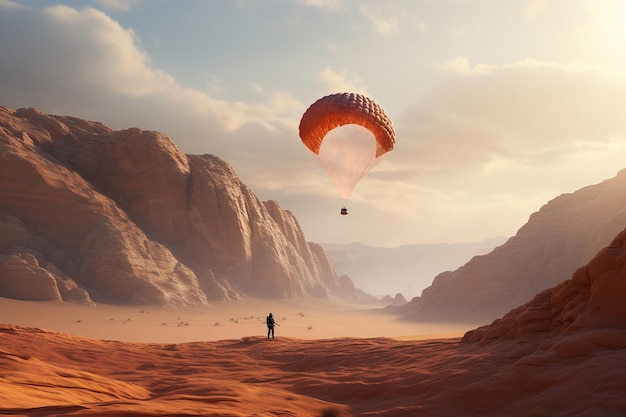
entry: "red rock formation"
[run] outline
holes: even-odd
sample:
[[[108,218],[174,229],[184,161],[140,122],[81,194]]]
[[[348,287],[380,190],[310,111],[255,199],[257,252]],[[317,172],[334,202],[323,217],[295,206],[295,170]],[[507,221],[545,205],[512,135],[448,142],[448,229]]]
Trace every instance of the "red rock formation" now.
[[[586,187],[570,194],[564,194],[547,203],[537,212],[531,215],[528,222],[509,240],[486,255],[475,257],[456,271],[442,273],[436,276],[431,286],[425,289],[420,297],[411,301],[402,311],[409,317],[424,320],[460,320],[475,321],[490,320],[531,299],[534,295],[567,279],[578,268],[590,260],[592,256],[612,239],[616,230],[622,229],[626,223],[626,170],[622,170],[617,176],[598,184]]]
[[[0,258],[1,262],[0,273],[0,293],[7,297],[16,299],[37,301],[48,300],[61,300],[61,295],[54,276],[45,269],[40,267],[34,255],[27,253],[16,253]]]
[[[288,297],[305,294],[318,296],[341,295],[341,287],[326,255],[318,245],[307,243],[296,219],[274,202],[261,202],[241,181],[227,163],[212,155],[185,155],[164,134],[133,129],[114,131],[101,124],[74,118],[46,115],[33,109],[14,110],[0,107],[0,209],[9,215],[0,218],[0,229],[7,232],[0,240],[0,253],[12,253],[29,238],[43,237],[54,244],[39,256],[44,263],[49,262],[91,294],[95,300],[122,303],[176,304],[204,304],[209,299],[232,299],[244,294],[266,297]]]
[[[626,229],[616,236],[609,246],[603,249],[586,265],[575,271],[571,278],[550,289],[544,291],[537,295],[529,302],[511,311],[491,324],[466,333],[462,341],[469,342],[491,343],[510,340],[542,342],[542,349],[554,348],[578,350],[585,353],[591,349],[600,350],[607,349],[626,349],[626,334],[615,329],[626,330],[626,304],[624,300],[626,293]]]

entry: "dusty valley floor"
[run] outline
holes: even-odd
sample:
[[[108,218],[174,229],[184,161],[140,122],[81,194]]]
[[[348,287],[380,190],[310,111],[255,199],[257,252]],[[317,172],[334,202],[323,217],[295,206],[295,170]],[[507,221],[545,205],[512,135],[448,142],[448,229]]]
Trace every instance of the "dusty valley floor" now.
[[[173,343],[235,339],[266,335],[265,316],[271,311],[280,326],[275,329],[277,337],[312,339],[344,337],[387,337],[403,339],[426,339],[446,337],[458,337],[475,326],[464,324],[423,324],[399,320],[379,306],[340,304],[308,299],[280,300],[247,299],[242,301],[216,302],[207,307],[195,308],[124,307],[100,304],[94,307],[58,302],[27,302],[0,298],[0,323],[36,327],[90,338],[136,342]]]
[[[236,303],[219,303],[205,309],[164,309],[99,306],[92,308],[56,303],[28,303],[0,299],[0,409],[0,415],[37,417],[46,416],[137,416],[302,417],[409,416],[448,417],[581,417],[626,415],[626,379],[622,370],[626,367],[626,329],[608,329],[568,334],[552,345],[533,339],[467,343],[461,341],[461,326],[430,326],[397,321],[393,316],[364,306],[324,305],[306,299],[275,303],[252,299]],[[280,323],[275,340],[266,340],[263,318],[271,309]]]

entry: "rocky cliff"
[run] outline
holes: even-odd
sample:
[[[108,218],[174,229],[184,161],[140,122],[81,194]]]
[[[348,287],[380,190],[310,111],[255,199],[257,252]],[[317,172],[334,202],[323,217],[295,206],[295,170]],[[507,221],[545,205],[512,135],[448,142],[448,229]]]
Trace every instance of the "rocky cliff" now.
[[[626,170],[622,170],[613,178],[555,198],[530,216],[529,220],[512,238],[486,255],[474,257],[465,265],[454,271],[443,272],[436,276],[432,284],[403,308],[402,312],[408,317],[423,320],[448,320],[489,321],[526,302],[543,290],[552,287],[569,278],[575,270],[586,263],[613,238],[616,230],[621,230],[626,224]]]
[[[609,245],[598,252],[588,264],[577,269],[570,279],[540,293],[527,303],[510,311],[500,319],[496,319],[489,325],[480,327],[465,334],[462,342],[471,343],[490,344],[498,342],[516,341],[540,345],[543,351],[556,349],[565,354],[585,355],[593,351],[624,349],[626,345],[626,305],[623,298],[626,293],[626,229],[615,237]]]
[[[29,300],[61,299],[87,303],[94,301],[116,303],[178,305],[204,304],[211,299],[234,299],[247,295],[270,298],[309,295],[320,297],[347,295],[351,287],[340,283],[325,253],[319,245],[307,242],[296,218],[273,201],[261,202],[226,162],[213,155],[185,155],[162,133],[134,129],[115,131],[99,123],[68,117],[46,115],[34,109],[12,109],[0,106],[0,296]]]

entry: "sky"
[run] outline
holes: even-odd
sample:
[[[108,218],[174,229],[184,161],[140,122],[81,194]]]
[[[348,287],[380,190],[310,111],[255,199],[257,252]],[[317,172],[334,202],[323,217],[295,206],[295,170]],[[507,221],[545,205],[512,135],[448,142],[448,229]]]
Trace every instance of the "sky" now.
[[[242,180],[261,200],[274,200],[297,217],[307,240],[319,243],[361,243],[372,246],[396,247],[404,244],[474,242],[497,236],[513,236],[541,206],[558,196],[613,177],[626,166],[626,9],[625,0],[283,0],[113,0],[71,1],[0,0],[0,105],[13,108],[34,107],[46,113],[96,120],[118,130],[134,127],[166,133],[185,154],[213,154],[230,163]],[[300,140],[297,128],[303,112],[318,98],[338,92],[354,92],[368,96],[384,108],[396,130],[396,148],[357,185],[348,203],[349,216],[338,215],[343,204],[332,182]]]

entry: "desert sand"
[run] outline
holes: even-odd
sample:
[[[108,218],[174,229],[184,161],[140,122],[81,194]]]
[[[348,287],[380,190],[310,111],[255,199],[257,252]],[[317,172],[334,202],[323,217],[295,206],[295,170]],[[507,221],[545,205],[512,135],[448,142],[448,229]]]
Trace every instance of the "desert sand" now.
[[[286,301],[245,300],[238,302],[217,303],[203,309],[164,309],[104,306],[89,307],[55,302],[37,303],[0,299],[0,352],[0,415],[23,416],[246,416],[303,417],[362,416],[497,417],[626,416],[626,378],[622,377],[626,362],[626,329],[609,329],[570,333],[552,345],[541,337],[520,340],[505,338],[484,342],[465,342],[454,336],[462,333],[461,327],[400,322],[394,316],[368,306],[329,304],[305,299]],[[263,318],[270,309],[281,324],[274,340],[266,340]]]
[[[153,307],[125,307],[99,304],[95,307],[58,302],[29,302],[0,298],[0,375],[0,414],[26,416],[87,415],[118,416],[122,415],[285,416],[355,415],[351,407],[338,400],[341,396],[361,398],[370,401],[370,396],[379,390],[379,382],[367,382],[367,375],[382,354],[391,365],[386,368],[387,377],[370,375],[375,379],[398,380],[389,374],[411,366],[412,359],[387,350],[411,351],[411,340],[456,337],[445,342],[427,342],[426,346],[453,346],[469,325],[423,325],[399,320],[380,307],[368,305],[349,305],[309,299],[279,300],[248,299],[234,302],[216,302],[207,307],[177,309]],[[279,324],[274,340],[266,340],[265,315],[271,310]],[[335,384],[341,384],[341,389],[335,392]]]
[[[265,317],[271,311],[279,325],[275,330],[276,336],[304,339],[324,339],[342,337],[387,337],[401,339],[426,339],[450,337],[459,337],[476,326],[471,324],[423,324],[400,320],[379,306],[335,303],[307,298],[268,300],[249,298],[240,301],[212,302],[209,307],[187,308],[142,307],[138,306],[129,307],[99,304],[94,307],[54,301],[40,302],[29,302],[0,298],[0,323],[41,328],[63,333],[97,339],[149,343],[175,343],[224,340],[266,335]]]
[[[16,416],[252,416],[296,417],[367,416],[491,417],[620,416],[626,414],[626,403],[623,399],[626,385],[622,376],[626,358],[619,349],[605,349],[601,356],[575,349],[565,357],[552,351],[529,352],[531,346],[513,341],[500,343],[491,347],[461,343],[459,338],[403,341],[386,338],[342,338],[310,340],[281,337],[271,341],[259,336],[219,341],[167,344],[102,341],[26,327],[0,325],[0,414]]]

